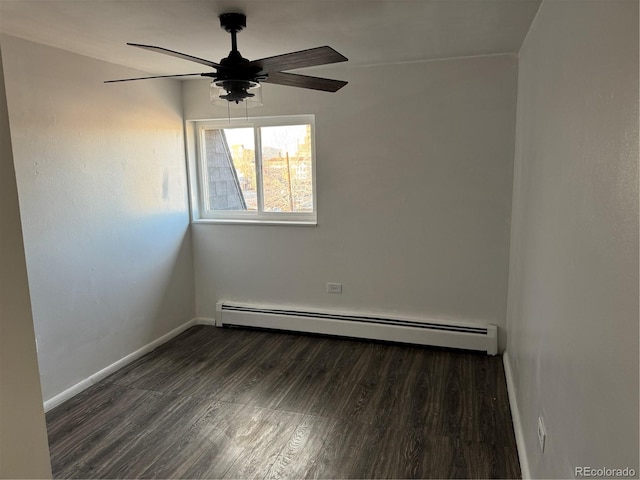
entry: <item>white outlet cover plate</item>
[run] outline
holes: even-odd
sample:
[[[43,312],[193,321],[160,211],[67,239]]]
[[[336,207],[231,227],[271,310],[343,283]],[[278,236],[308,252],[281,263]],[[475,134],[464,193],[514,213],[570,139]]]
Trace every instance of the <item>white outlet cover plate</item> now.
[[[330,293],[341,294],[342,292],[342,284],[340,283],[327,283],[327,292]]]

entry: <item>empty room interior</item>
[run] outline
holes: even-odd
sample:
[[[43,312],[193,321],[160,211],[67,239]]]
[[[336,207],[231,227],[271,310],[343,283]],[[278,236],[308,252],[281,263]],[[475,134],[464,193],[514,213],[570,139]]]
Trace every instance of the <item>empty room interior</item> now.
[[[94,0],[0,0],[1,265],[0,478],[639,478],[639,2],[635,0]]]

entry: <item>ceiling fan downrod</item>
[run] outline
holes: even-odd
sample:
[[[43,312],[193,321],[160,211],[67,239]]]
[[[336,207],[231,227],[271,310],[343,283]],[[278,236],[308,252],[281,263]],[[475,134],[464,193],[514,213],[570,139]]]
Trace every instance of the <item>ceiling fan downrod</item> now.
[[[220,65],[229,67],[236,66],[236,75],[230,74],[223,70],[218,72],[214,84],[227,92],[223,95],[219,95],[219,98],[238,104],[246,99],[255,96],[247,90],[258,84],[250,80],[257,73],[250,69],[239,68],[246,65],[250,62],[242,56],[237,47],[237,33],[243,30],[246,26],[246,15],[239,13],[224,13],[219,16],[221,28],[231,35],[231,50],[228,56],[220,61]]]
[[[237,33],[243,30],[246,26],[246,15],[239,13],[224,13],[219,16],[220,22],[220,26],[231,35],[232,52],[238,52],[237,45]]]

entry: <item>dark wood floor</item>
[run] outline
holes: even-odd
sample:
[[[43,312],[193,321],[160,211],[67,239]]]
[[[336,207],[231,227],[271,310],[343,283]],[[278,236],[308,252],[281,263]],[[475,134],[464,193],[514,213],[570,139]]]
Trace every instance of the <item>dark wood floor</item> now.
[[[520,474],[501,358],[464,352],[280,333],[197,326],[47,413],[47,420],[53,470],[55,478],[515,478]]]

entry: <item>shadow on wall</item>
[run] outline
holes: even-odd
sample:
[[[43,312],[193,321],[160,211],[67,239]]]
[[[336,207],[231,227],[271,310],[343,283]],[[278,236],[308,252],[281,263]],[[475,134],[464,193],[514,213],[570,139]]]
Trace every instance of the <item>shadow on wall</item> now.
[[[173,266],[169,274],[165,279],[164,293],[159,300],[158,306],[154,318],[158,319],[157,323],[161,326],[161,319],[166,319],[166,323],[178,321],[183,323],[195,317],[195,282],[193,270],[192,238],[191,229],[188,225],[184,232],[176,254],[173,259]],[[159,332],[152,326],[147,326],[148,337],[157,338],[166,331]],[[183,317],[188,309],[190,317]]]
[[[39,243],[38,252],[31,252],[31,277],[34,318],[44,398],[49,399],[86,378],[191,319],[195,316],[194,282],[189,219],[185,213],[170,213],[130,219],[117,225],[106,225],[99,231],[76,231],[61,241],[59,230],[52,231],[50,237]]]

